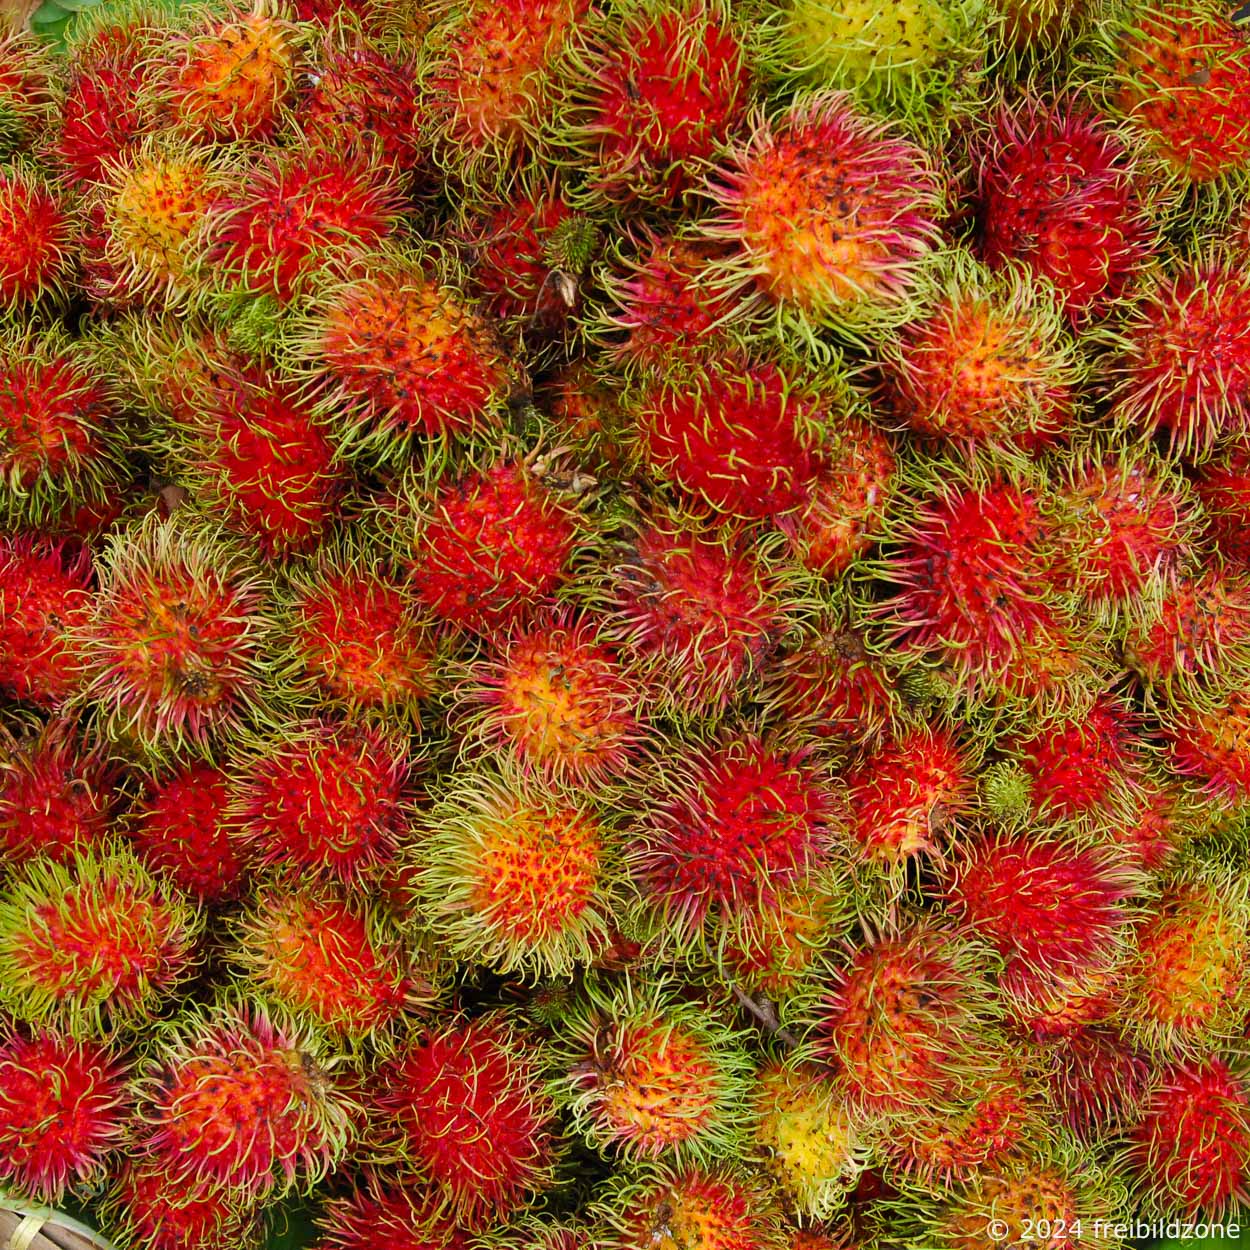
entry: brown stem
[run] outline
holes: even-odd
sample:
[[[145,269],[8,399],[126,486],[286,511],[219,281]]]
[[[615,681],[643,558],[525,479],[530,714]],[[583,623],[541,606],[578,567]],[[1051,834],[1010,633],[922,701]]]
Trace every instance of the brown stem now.
[[[750,996],[738,986],[730,984],[730,988],[737,1002],[752,1015],[759,1024],[788,1047],[795,1048],[799,1045],[798,1039],[786,1028],[782,1026],[772,1003],[766,998],[762,997],[758,1000]]]

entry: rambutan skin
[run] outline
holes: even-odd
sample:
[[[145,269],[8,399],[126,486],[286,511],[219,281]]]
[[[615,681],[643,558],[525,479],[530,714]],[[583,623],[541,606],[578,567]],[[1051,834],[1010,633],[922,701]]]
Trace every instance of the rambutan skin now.
[[[126,1104],[123,1067],[106,1048],[93,1042],[76,1041],[51,1031],[37,1031],[28,1036],[10,1031],[0,1042],[0,1177],[37,1201],[58,1204],[69,1186],[90,1183],[108,1166],[108,1156],[120,1143],[125,1128]]]
[[[63,291],[72,266],[73,222],[65,206],[52,188],[19,168],[0,174],[0,306],[11,310],[26,306],[46,293],[56,295]]]

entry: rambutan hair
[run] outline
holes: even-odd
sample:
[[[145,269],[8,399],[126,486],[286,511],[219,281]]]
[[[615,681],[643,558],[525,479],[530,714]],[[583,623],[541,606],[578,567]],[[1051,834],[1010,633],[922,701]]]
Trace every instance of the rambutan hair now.
[[[11,311],[28,308],[41,299],[59,300],[64,297],[71,278],[76,225],[66,202],[52,185],[33,170],[17,164],[0,173],[0,308]],[[0,94],[0,111],[3,107],[3,98]]]

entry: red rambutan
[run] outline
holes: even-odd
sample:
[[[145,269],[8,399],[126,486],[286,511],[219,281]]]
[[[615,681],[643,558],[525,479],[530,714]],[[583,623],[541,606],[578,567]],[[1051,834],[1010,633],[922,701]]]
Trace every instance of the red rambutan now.
[[[13,1032],[0,1039],[0,1178],[39,1201],[58,1205],[69,1187],[94,1183],[108,1165],[107,1156],[119,1145],[124,1129],[124,1070],[105,1048],[92,1042],[76,1041],[53,1032],[39,1031],[28,1037]]]
[[[12,310],[27,306],[47,292],[57,297],[65,291],[72,266],[73,224],[63,200],[52,187],[34,173],[17,166],[0,173],[0,307]]]
[[[977,172],[981,255],[994,270],[1017,262],[1053,282],[1065,310],[1073,321],[1104,314],[1152,250],[1152,230],[1136,189],[1128,151],[1118,134],[1097,116],[1071,104],[1030,101],[1001,108],[983,142]]]
[[[771,120],[756,119],[754,132],[726,164],[712,174],[707,191],[719,210],[704,231],[737,249],[721,266],[725,285],[749,284],[764,307],[775,305],[779,317],[803,327],[827,325],[848,327],[906,316],[908,299],[918,288],[922,263],[933,247],[940,196],[937,179],[922,149],[856,109],[844,93],[811,95]]]
[[[224,771],[207,764],[197,764],[153,783],[137,808],[128,831],[130,841],[147,866],[186,893],[209,905],[235,899],[242,887],[246,861],[236,840],[230,837],[225,817],[229,796],[229,777]]]
[[[1198,469],[1194,486],[1207,519],[1208,532],[1222,555],[1228,560],[1244,568],[1250,568],[1250,442],[1240,440],[1233,443],[1223,455],[1206,462]]]
[[[52,109],[51,70],[43,41],[16,24],[0,36],[0,155],[6,158],[27,148],[50,122]]]
[[[150,1022],[162,1002],[191,969],[201,919],[190,904],[167,889],[127,851],[104,848],[101,852],[82,851],[68,864],[38,858],[19,867],[9,881],[0,908],[0,999],[13,1016],[31,1022],[50,1020],[79,1036]]]
[[[552,1107],[545,1097],[535,1059],[495,1016],[424,1031],[383,1067],[384,1091],[377,1103],[399,1134],[404,1155],[436,1186],[440,1202],[466,1231],[503,1219],[519,1209],[547,1181],[552,1149]]]
[[[92,590],[92,566],[87,550],[59,541],[21,534],[0,537],[0,688],[13,697],[48,707],[58,706],[78,685],[80,674],[69,641],[72,631],[80,627],[90,610]]]
[[[1234,801],[1250,797],[1250,690],[1235,689],[1227,693],[1202,691],[1195,700],[1170,707],[1163,718],[1163,737],[1172,766],[1183,775],[1197,779],[1208,794]]]
[[[1150,1071],[1150,1064],[1110,1029],[1088,1028],[1075,1032],[1053,1051],[1054,1066],[1048,1076],[1048,1085],[1064,1124],[1083,1141],[1119,1136],[1134,1116],[1147,1089]]]
[[[144,1167],[161,1167],[170,1182],[194,1188],[207,1184],[229,1189],[244,1199],[267,1198],[311,1185],[343,1159],[349,1137],[351,1105],[336,1087],[312,1043],[258,1009],[228,1006],[193,1009],[168,1025],[139,1085],[141,1130],[136,1155]]]
[[[349,882],[392,859],[408,822],[407,801],[411,766],[405,743],[375,727],[317,719],[287,726],[277,738],[257,744],[232,770],[232,793],[228,813],[229,826],[258,864],[323,874]]]
[[[317,1244],[316,1250],[377,1250],[379,1243],[389,1250],[466,1250],[465,1238],[448,1220],[435,1194],[431,1193],[427,1185],[406,1176],[391,1177],[369,1170],[346,1196],[329,1199],[318,1222],[325,1238]]]

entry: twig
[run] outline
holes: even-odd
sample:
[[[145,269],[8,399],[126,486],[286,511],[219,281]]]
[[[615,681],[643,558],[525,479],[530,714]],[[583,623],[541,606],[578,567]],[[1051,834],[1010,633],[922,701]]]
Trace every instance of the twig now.
[[[798,1039],[786,1028],[782,1026],[772,1003],[766,998],[762,998],[758,1001],[750,996],[738,986],[730,984],[730,988],[737,1002],[744,1008],[771,1034],[790,1048],[797,1048],[799,1044]]]

